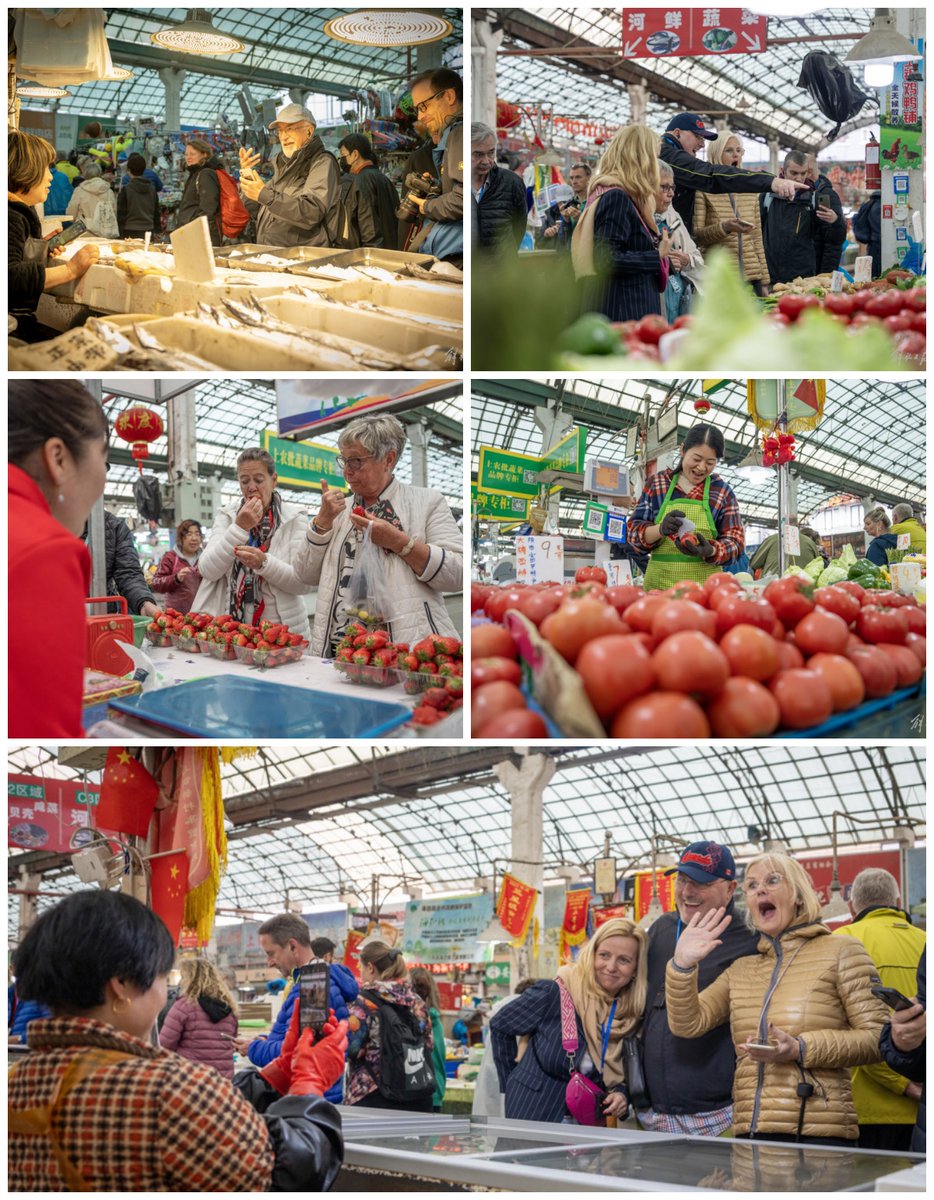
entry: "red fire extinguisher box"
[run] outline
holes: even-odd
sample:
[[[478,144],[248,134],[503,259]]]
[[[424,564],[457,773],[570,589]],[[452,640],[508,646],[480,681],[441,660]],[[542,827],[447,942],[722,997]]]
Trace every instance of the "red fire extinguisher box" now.
[[[133,644],[134,627],[132,618],[128,614],[126,599],[122,596],[88,597],[87,604],[115,601],[120,605],[121,612],[87,617],[86,666],[109,674],[121,676],[134,668],[133,660],[121,649],[121,644]]]

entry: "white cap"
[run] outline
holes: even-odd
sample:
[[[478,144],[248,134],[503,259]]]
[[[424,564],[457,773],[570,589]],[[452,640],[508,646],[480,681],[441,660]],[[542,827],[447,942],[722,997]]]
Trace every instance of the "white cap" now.
[[[317,125],[316,119],[310,110],[296,103],[290,103],[277,110],[275,121],[270,124],[269,128],[273,129],[282,124],[292,124],[307,120],[313,127]]]

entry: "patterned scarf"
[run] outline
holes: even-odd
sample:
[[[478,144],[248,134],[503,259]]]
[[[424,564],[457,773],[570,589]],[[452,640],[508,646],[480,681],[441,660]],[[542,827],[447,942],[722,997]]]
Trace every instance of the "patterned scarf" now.
[[[349,622],[346,612],[346,605],[361,535],[356,529],[352,528],[341,548],[338,569],[338,583],[332,612],[331,639],[335,646],[342,638]],[[402,531],[403,526],[390,501],[381,497],[365,510],[371,515],[386,521]],[[363,503],[362,497],[354,496],[354,505]],[[389,555],[389,548],[382,548],[384,554]]]
[[[235,557],[230,579],[230,592],[229,611],[236,621],[243,622],[246,608],[251,605],[255,606],[252,624],[258,624],[265,606],[265,601],[261,599],[261,579],[239,559]],[[273,533],[281,524],[281,496],[274,491],[270,506],[264,514],[258,526],[251,529],[247,545],[255,546],[267,554]],[[239,507],[245,503],[245,498]]]

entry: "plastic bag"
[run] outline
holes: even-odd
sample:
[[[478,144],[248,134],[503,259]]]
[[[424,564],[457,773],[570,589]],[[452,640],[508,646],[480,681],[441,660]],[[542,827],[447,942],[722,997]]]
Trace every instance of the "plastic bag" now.
[[[836,123],[834,128],[826,134],[828,142],[834,140],[844,122],[856,116],[871,97],[862,92],[857,85],[849,68],[840,62],[833,54],[823,51],[812,51],[805,56],[797,86],[807,90],[822,113]]]
[[[348,593],[346,612],[350,619],[372,628],[389,626],[390,597],[385,575],[385,552],[372,542],[369,527],[364,533],[355,558]]]

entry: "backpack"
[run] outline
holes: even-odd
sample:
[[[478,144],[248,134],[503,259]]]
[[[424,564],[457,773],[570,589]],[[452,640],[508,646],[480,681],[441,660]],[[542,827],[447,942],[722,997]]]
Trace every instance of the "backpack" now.
[[[250,221],[250,215],[241,200],[237,183],[228,172],[221,167],[211,167],[217,177],[219,188],[219,206],[216,220],[222,236],[229,238],[238,238]],[[201,175],[199,171],[197,186],[200,201],[200,181]]]
[[[386,1000],[377,992],[362,991],[361,995],[378,1006],[380,1062],[379,1092],[388,1102],[401,1105],[426,1101],[433,1096],[436,1084],[430,1054],[424,1034],[419,1031],[417,1019],[407,1006]]]
[[[88,230],[96,235],[106,238],[120,238],[120,233],[116,215],[113,204],[107,199],[101,199],[96,206],[92,218],[88,223]]]

